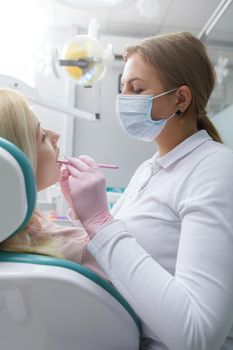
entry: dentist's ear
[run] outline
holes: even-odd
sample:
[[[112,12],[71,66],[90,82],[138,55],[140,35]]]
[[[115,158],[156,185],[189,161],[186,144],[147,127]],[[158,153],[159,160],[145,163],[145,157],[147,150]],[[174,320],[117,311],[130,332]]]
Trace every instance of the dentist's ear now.
[[[178,112],[184,113],[184,112],[190,105],[192,101],[192,94],[190,89],[189,86],[185,85],[182,85],[177,89],[176,94],[178,100],[177,103],[177,109],[179,116],[182,115]]]

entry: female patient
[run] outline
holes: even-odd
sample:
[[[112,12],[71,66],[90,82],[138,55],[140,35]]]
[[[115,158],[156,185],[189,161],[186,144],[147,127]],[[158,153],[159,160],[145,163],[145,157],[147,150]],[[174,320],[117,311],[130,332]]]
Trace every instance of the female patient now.
[[[56,132],[42,128],[38,120],[28,106],[26,100],[19,93],[12,90],[0,89],[0,137],[4,138],[14,144],[25,153],[31,163],[35,175],[37,187],[37,191],[41,191],[59,181],[61,174],[65,172],[65,168],[61,173],[60,165],[57,162],[59,154],[59,149],[57,143],[60,136]],[[36,209],[29,223],[25,229],[4,241],[0,245],[0,250],[43,254],[73,261],[84,265],[106,278],[104,274],[97,265],[95,261],[87,251],[86,247],[89,241],[88,235],[82,227],[68,227],[60,226],[47,219],[42,213]]]

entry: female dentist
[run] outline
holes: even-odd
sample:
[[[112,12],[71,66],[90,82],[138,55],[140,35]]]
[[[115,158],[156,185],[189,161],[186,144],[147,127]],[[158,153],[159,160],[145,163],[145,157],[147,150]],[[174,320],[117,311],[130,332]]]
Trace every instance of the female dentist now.
[[[136,311],[142,322],[143,330],[140,349],[168,350],[220,350],[233,349],[233,163],[233,152],[223,145],[218,133],[207,116],[205,108],[214,86],[215,74],[204,47],[199,40],[189,33],[175,33],[150,38],[126,49],[124,57],[126,62],[122,78],[123,92],[117,97],[116,106],[117,118],[124,131],[129,135],[146,142],[155,141],[158,150],[153,157],[142,164],[132,178],[125,192],[110,213],[108,209],[105,188],[105,179],[95,161],[87,156],[70,159],[68,167],[70,175],[62,188],[72,208],[91,238],[88,249],[104,270],[114,285]]]

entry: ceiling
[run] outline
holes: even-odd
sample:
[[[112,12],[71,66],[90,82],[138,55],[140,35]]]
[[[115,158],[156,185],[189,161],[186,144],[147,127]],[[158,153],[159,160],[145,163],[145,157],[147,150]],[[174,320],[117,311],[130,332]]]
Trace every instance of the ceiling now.
[[[221,2],[221,0],[157,0],[156,2],[159,8],[158,15],[152,18],[144,17],[140,15],[137,6],[137,1],[126,1],[125,6],[113,8],[107,8],[96,10],[86,10],[78,8],[66,6],[61,4],[62,0],[50,0],[50,8],[51,18],[54,24],[64,26],[68,26],[71,24],[85,30],[87,29],[90,19],[95,17],[100,25],[99,34],[123,35],[139,37],[158,34],[158,33],[174,31],[189,31],[197,35],[204,26],[216,8]],[[213,40],[220,40],[233,43],[233,5],[231,4],[223,16],[219,21],[209,37]],[[154,0],[147,0],[152,4]],[[153,12],[153,6],[149,12]],[[48,6],[49,1],[46,2]],[[144,3],[148,2],[144,0]]]

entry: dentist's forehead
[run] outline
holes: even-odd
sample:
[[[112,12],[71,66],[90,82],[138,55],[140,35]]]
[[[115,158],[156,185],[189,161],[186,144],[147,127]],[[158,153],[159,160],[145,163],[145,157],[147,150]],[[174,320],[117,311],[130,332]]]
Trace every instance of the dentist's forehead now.
[[[145,80],[138,77],[134,77],[132,78],[127,80],[127,83],[131,83],[135,81],[140,81],[144,82]],[[122,74],[121,82],[124,86],[124,82],[125,80]]]
[[[136,53],[131,56],[128,59],[125,64],[125,65],[121,80],[123,85],[127,82],[131,83],[132,81],[137,80],[147,82],[155,78],[156,76],[156,71],[154,67],[143,59],[142,55]]]

